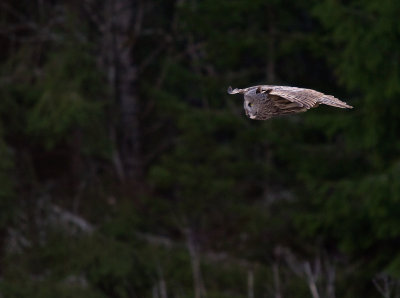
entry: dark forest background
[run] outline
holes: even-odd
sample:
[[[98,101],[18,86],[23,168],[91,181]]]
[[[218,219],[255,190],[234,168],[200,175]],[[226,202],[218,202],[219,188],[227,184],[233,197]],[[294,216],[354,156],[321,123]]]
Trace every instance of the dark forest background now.
[[[99,298],[150,297],[154,298],[283,297],[400,297],[400,1],[321,0],[292,1],[282,0],[91,0],[73,1],[47,0],[23,1],[1,0],[0,10],[0,297],[72,297]],[[311,88],[333,95],[354,106],[353,111],[321,106],[306,113],[259,122],[245,118],[241,97],[226,95],[228,85],[241,88],[261,83]]]

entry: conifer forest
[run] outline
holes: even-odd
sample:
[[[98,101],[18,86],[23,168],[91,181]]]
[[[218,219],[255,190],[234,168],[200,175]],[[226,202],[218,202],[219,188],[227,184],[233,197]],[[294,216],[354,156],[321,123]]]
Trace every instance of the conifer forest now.
[[[307,298],[400,297],[400,0],[307,0],[301,1],[271,0],[0,0],[0,298]],[[226,94],[228,87],[243,88],[260,84],[291,86],[314,89],[334,96],[354,107],[348,110],[322,105],[307,112],[260,121],[248,119],[243,109],[243,96]]]

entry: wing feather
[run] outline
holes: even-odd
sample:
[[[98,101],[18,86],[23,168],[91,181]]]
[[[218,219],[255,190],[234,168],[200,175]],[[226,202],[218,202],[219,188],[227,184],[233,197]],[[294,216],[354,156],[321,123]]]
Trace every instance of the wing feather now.
[[[323,94],[319,92],[313,90],[293,87],[285,87],[277,86],[268,94],[274,95],[284,99],[291,103],[295,103],[299,104],[303,108],[309,109],[315,106],[319,99],[323,97]]]
[[[286,108],[291,109],[295,107],[290,103],[294,103],[307,110],[308,109],[318,106],[319,104],[323,104],[332,106],[340,108],[351,108],[353,107],[340,100],[330,95],[326,95],[320,92],[310,89],[293,87],[285,86],[274,86],[264,85],[259,87],[262,92],[268,92],[271,98],[274,102],[281,110]],[[282,103],[282,99],[285,100]]]

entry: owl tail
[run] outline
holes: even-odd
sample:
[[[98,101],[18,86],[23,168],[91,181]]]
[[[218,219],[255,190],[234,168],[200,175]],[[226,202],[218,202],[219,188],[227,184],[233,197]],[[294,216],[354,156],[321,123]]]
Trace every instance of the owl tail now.
[[[336,107],[341,108],[347,108],[352,109],[353,107],[342,101],[330,95],[325,95],[320,99],[318,100],[318,104],[319,103]]]

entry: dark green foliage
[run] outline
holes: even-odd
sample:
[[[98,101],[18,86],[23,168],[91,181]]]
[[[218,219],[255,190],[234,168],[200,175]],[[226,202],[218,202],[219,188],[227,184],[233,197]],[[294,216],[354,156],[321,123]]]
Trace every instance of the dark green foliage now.
[[[37,84],[40,91],[39,97],[32,107],[27,119],[27,133],[33,136],[45,144],[46,148],[51,149],[66,135],[70,134],[76,129],[81,129],[85,134],[85,146],[83,150],[89,152],[94,152],[101,155],[104,146],[97,146],[101,137],[98,131],[99,127],[105,129],[100,120],[103,116],[104,101],[99,98],[104,95],[104,89],[102,79],[98,72],[95,71],[95,61],[90,55],[90,48],[83,46],[77,46],[53,52],[43,69],[44,75]]]
[[[196,297],[196,257],[207,297],[248,297],[248,273],[254,272],[253,290],[256,297],[277,296],[277,277],[282,297],[311,297],[303,265],[309,263],[315,274],[314,262],[321,261],[321,270],[316,284],[321,298],[327,293],[330,265],[335,268],[335,293],[337,297],[377,297],[371,280],[382,272],[396,281],[400,276],[400,165],[400,117],[400,48],[399,3],[395,1],[331,1],[242,0],[160,1],[149,0],[136,3],[132,8],[137,22],[122,44],[130,49],[133,58],[132,73],[121,73],[121,65],[116,65],[117,42],[106,34],[119,32],[117,13],[109,0],[65,4],[60,1],[40,1],[25,6],[6,0],[0,16],[0,297],[52,297],[161,297],[164,286],[169,297]],[[306,113],[263,122],[251,121],[243,115],[242,98],[226,95],[227,86],[243,87],[259,83],[278,84],[312,88],[331,94],[355,106],[355,110],[347,111],[322,106]],[[131,180],[119,172],[122,164],[132,161],[123,149],[124,131],[121,126],[121,94],[117,92],[121,77],[132,75],[132,89],[126,98],[133,101],[137,98],[141,174]],[[54,214],[54,205],[63,212]]]

